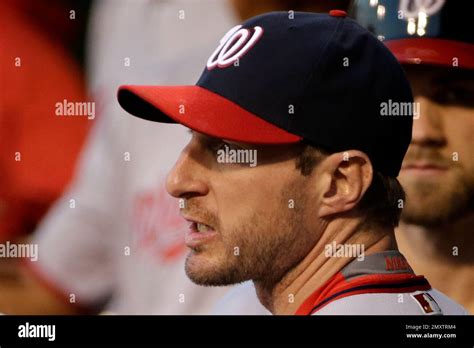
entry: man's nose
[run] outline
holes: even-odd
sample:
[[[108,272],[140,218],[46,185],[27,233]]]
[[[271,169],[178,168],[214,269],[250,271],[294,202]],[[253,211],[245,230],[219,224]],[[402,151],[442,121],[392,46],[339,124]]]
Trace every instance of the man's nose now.
[[[203,170],[203,166],[199,163],[197,159],[193,157],[189,144],[182,152],[179,158],[170,172],[167,177],[166,184],[166,188],[169,194],[177,198],[187,198],[191,196],[202,195],[206,195],[208,192],[208,187],[205,181]]]
[[[445,143],[445,139],[443,130],[442,107],[437,104],[428,98],[423,96],[415,96],[415,102],[420,104],[420,113],[419,118],[413,120],[412,144],[423,145],[430,145],[439,146]]]

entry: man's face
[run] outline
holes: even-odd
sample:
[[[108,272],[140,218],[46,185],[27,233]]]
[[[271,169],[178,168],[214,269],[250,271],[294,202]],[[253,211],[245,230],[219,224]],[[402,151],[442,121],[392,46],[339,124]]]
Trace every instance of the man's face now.
[[[311,190],[307,190],[307,180],[296,167],[295,157],[298,152],[298,146],[255,146],[226,142],[194,132],[193,136],[168,177],[167,184],[168,192],[174,196],[185,199],[185,207],[181,209],[181,215],[191,223],[185,238],[187,245],[190,249],[185,268],[188,275],[194,282],[204,285],[227,285],[251,279],[271,282],[277,281],[293,266],[303,259],[314,245],[318,237],[313,224],[313,217],[317,214],[309,214],[306,202],[311,199]],[[224,150],[226,145],[231,149],[257,150],[258,164],[251,168],[248,163],[219,163],[218,158],[218,150]]]
[[[404,161],[400,176],[400,180],[407,193],[407,205],[403,211],[402,218],[404,222],[425,226],[442,226],[474,211],[474,142],[474,72],[446,68],[415,66],[407,66],[406,70],[411,83],[416,102],[420,102],[420,118],[413,121],[413,138]]]

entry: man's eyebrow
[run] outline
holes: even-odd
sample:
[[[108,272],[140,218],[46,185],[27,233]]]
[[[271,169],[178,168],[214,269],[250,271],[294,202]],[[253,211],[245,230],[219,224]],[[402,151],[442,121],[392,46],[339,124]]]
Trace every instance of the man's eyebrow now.
[[[252,144],[244,143],[227,139],[215,137],[206,134],[200,133],[192,129],[188,128],[187,132],[193,136],[198,135],[203,139],[209,142],[226,142],[230,144],[236,145],[243,148],[252,148],[256,145],[252,146]]]
[[[252,148],[252,145],[247,143],[244,143],[236,141],[229,140],[223,139],[225,142],[239,147],[246,148]]]

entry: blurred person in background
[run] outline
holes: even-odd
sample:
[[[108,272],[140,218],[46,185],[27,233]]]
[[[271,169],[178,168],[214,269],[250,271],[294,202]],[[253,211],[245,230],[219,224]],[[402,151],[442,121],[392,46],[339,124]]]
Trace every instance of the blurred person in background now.
[[[449,0],[439,0],[428,2],[406,1],[377,1],[361,0],[354,2],[353,13],[356,19],[386,43],[388,47],[404,66],[412,86],[415,102],[419,103],[419,118],[414,120],[412,141],[407,153],[399,178],[407,194],[406,205],[403,210],[401,223],[397,233],[397,240],[400,249],[416,272],[425,275],[432,285],[452,298],[474,313],[474,232],[474,157],[472,153],[474,149],[474,33],[468,25],[474,16],[474,3]]]
[[[188,56],[196,56],[199,62],[201,46],[210,47],[222,31],[235,21],[231,8],[225,3],[215,0],[196,3],[191,1],[104,0],[95,2],[92,10],[88,39],[88,87],[100,111],[70,189],[55,205],[35,234],[32,242],[38,245],[39,257],[37,262],[25,261],[22,276],[15,287],[0,287],[0,311],[7,313],[57,313],[61,314],[110,312],[124,314],[168,314],[201,313],[224,292],[195,287],[181,272],[182,236],[180,232],[184,227],[177,218],[177,203],[165,196],[162,184],[169,163],[168,156],[187,139],[187,134],[176,129],[154,134],[152,125],[129,121],[115,104],[116,87],[125,79],[141,82],[148,81],[166,81],[172,76],[179,82],[190,81],[198,71],[187,63]],[[160,161],[152,160],[151,151],[160,151]],[[211,18],[210,5],[214,8],[217,19]]]
[[[332,3],[345,3],[349,1],[258,1],[186,0],[164,1],[101,0],[94,5],[89,35],[89,87],[100,111],[75,178],[69,190],[57,203],[35,234],[33,242],[39,245],[39,257],[37,262],[27,261],[16,284],[0,285],[0,312],[11,313],[96,313],[104,310],[121,314],[194,314],[207,313],[215,303],[229,289],[200,287],[191,282],[184,273],[185,248],[184,237],[185,226],[179,215],[178,203],[167,195],[164,188],[164,180],[182,146],[188,141],[189,135],[178,126],[164,130],[155,124],[128,117],[114,100],[117,86],[126,82],[164,84],[194,83],[210,50],[228,29],[245,16],[273,10],[304,10],[325,11],[332,8]],[[243,298],[230,314],[256,314],[267,313],[253,293]],[[161,158],[157,162],[157,150]]]
[[[72,176],[73,171],[91,122],[90,118],[77,115],[66,116],[56,113],[56,104],[66,100],[72,102],[87,102],[80,62],[81,52],[81,37],[85,24],[88,1],[83,2],[80,6],[72,6],[73,1],[57,0],[46,2],[27,0],[5,0],[0,2],[0,17],[3,27],[0,33],[0,79],[1,83],[0,102],[0,244],[19,243],[29,235],[54,201],[61,195]],[[0,280],[5,281],[16,275],[14,271],[18,259],[6,257],[3,252],[0,259]]]

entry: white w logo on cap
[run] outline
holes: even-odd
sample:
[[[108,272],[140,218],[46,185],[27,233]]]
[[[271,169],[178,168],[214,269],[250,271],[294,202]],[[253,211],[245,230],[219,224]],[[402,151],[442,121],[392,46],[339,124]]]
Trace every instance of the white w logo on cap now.
[[[259,40],[263,33],[263,29],[259,26],[255,26],[252,36],[247,28],[242,28],[242,25],[238,25],[229,30],[220,41],[219,45],[209,58],[207,62],[207,66],[208,70],[214,69],[216,67],[223,68],[231,65],[234,63],[252,48],[255,43]]]
[[[440,11],[444,4],[446,0],[401,0],[399,4],[399,10],[403,12],[404,18],[415,18],[419,16],[419,12],[424,12],[427,16],[432,15]]]

